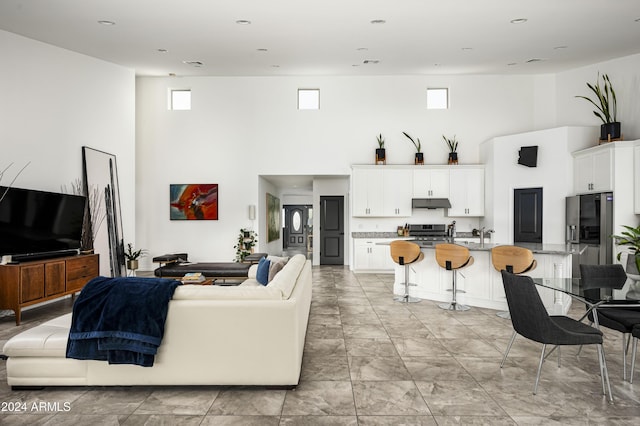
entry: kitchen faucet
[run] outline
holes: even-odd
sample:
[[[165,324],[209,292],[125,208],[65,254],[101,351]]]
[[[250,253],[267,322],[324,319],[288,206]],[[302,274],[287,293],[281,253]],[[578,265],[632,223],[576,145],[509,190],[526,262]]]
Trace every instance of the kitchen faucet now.
[[[480,241],[481,247],[484,247],[484,244],[485,234],[490,234],[495,232],[493,229],[485,230],[485,226],[480,229]]]

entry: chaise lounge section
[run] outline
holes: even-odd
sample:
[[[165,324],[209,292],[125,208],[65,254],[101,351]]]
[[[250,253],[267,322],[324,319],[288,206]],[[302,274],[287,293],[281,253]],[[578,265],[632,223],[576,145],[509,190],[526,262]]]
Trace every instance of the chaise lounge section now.
[[[239,286],[216,286],[182,285],[177,288],[169,305],[164,336],[152,367],[143,367],[132,365],[111,365],[104,361],[70,359],[65,357],[67,340],[71,322],[71,314],[64,315],[19,334],[5,343],[4,352],[7,357],[7,383],[13,387],[153,385],[237,385],[296,386],[299,382],[305,338],[311,301],[312,283],[311,263],[301,255],[293,256],[265,287],[255,280],[256,264],[250,269],[248,279]]]

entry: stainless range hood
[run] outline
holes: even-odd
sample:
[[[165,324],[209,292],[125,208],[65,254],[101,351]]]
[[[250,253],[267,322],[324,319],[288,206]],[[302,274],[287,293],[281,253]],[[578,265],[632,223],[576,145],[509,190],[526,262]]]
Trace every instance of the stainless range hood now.
[[[452,207],[450,201],[446,198],[413,198],[412,201],[412,208],[423,208],[427,209],[448,208]]]

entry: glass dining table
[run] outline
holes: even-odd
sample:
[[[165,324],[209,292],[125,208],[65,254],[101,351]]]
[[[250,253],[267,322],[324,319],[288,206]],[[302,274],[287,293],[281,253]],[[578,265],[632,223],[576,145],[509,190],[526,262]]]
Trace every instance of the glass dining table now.
[[[582,321],[589,313],[593,312],[594,325],[599,329],[598,315],[597,313],[599,308],[640,308],[640,299],[615,299],[611,294],[611,288],[592,286],[586,289],[578,278],[533,278],[534,283],[539,286],[564,293],[577,301],[585,304],[586,310],[584,314],[579,320]]]

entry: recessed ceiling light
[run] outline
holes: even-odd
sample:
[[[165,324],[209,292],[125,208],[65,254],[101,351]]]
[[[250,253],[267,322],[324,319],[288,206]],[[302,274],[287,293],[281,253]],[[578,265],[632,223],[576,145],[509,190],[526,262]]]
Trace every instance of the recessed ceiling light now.
[[[460,49],[464,51],[470,51],[474,49],[471,47],[464,47]]]
[[[280,65],[279,65],[273,64],[275,65],[271,65],[272,68],[280,68]]]
[[[259,52],[268,52],[268,49],[264,48],[257,48],[259,49],[255,49]]]
[[[386,22],[385,20],[381,19],[375,19],[370,21],[371,24],[385,24]]]
[[[565,45],[560,45],[562,46],[558,46],[554,47],[554,50],[559,50],[566,49],[569,47]]]
[[[108,26],[112,26],[115,25],[115,22],[107,20],[99,20],[98,23],[102,25]]]
[[[531,63],[544,61],[544,59],[538,58],[531,58],[531,59],[524,61],[527,63]]]
[[[161,49],[157,49],[158,52],[163,53],[167,53],[168,51],[169,50],[165,49],[159,48]]]
[[[359,51],[368,51],[369,49],[365,47],[360,47],[355,50]]]
[[[510,63],[506,64],[509,66],[514,66],[518,64],[515,62]]]
[[[638,18],[633,21],[637,22],[640,22],[640,18]]]
[[[175,77],[177,75],[174,73],[169,73],[168,75],[171,77]]]
[[[358,67],[361,65],[357,64],[352,64],[352,67]]]
[[[524,23],[528,21],[526,18],[516,18],[511,20],[510,23],[515,24],[520,24]]]
[[[199,67],[203,66],[203,63],[200,61],[191,60],[187,60],[182,62],[185,64],[190,65],[195,67]]]
[[[235,23],[239,25],[250,25],[251,23],[251,21],[247,20],[236,20]]]
[[[365,64],[378,64],[380,61],[381,60],[373,59],[367,59],[362,62]]]

